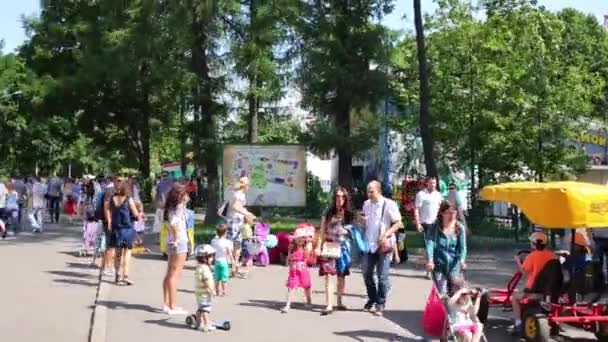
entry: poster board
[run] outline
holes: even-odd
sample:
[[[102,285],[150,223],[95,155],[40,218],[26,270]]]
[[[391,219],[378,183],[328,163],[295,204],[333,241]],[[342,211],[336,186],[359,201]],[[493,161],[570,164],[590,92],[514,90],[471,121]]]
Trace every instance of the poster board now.
[[[247,205],[265,207],[306,207],[306,178],[307,174],[306,163],[306,147],[301,145],[224,145],[222,166],[224,199],[230,199],[236,184],[241,176],[248,176],[250,180],[250,188],[247,194]]]

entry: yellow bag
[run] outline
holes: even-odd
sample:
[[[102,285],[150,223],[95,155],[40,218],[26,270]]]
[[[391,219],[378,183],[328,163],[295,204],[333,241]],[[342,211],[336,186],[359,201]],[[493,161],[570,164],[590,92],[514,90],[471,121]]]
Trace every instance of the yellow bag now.
[[[168,228],[167,224],[165,223],[163,223],[161,227],[160,236],[160,240],[159,238],[160,244],[160,251],[161,253],[166,255],[167,246]]]
[[[169,231],[168,227],[166,223],[163,223],[161,227],[160,238],[160,251],[161,253],[166,255],[167,253],[167,239]],[[190,247],[190,252],[194,251],[194,229],[188,229],[187,232],[188,232],[188,236]]]

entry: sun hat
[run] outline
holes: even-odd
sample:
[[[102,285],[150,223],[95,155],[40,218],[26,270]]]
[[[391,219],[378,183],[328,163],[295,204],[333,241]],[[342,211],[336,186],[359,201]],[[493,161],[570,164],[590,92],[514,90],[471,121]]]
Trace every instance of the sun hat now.
[[[576,232],[575,234],[574,241],[575,245],[578,245],[584,247],[589,247],[590,244],[588,239],[587,238],[584,234],[580,232]],[[571,236],[569,236],[565,238],[565,242],[566,241],[570,242],[572,240]]]

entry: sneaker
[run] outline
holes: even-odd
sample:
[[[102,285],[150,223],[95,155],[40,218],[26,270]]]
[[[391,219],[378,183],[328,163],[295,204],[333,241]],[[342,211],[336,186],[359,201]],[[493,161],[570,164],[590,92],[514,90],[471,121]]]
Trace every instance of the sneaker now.
[[[522,333],[522,326],[521,324],[515,325],[515,324],[508,327],[507,330],[512,336],[520,336]]]
[[[103,276],[110,277],[114,276],[114,271],[110,268],[104,268],[102,272]]]
[[[283,307],[280,311],[282,313],[288,313],[290,309],[290,307],[288,306]]]
[[[374,313],[377,316],[382,316],[383,314],[384,309],[384,305],[380,304],[377,304]]]
[[[210,324],[205,326],[204,326],[202,330],[204,331],[202,332],[210,332],[216,330],[216,327],[214,325]]]
[[[173,309],[170,309],[167,313],[170,315],[187,315],[188,313],[188,312],[181,308],[177,308]]]
[[[171,310],[168,306],[164,305],[162,309],[162,312],[166,314],[168,314]]]
[[[363,310],[365,312],[369,312],[373,311],[374,305],[374,303],[372,302],[367,302],[364,307]]]

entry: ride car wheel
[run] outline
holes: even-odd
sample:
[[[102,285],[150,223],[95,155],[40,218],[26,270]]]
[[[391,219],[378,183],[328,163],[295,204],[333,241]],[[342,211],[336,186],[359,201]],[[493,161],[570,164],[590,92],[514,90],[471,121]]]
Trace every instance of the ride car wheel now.
[[[595,333],[596,339],[597,337],[598,342],[608,342],[608,323],[606,322],[601,322],[598,324],[598,328]]]
[[[551,334],[551,328],[547,316],[541,313],[535,313],[529,312],[524,315],[523,323],[523,332],[524,338],[526,342],[549,342]]]

